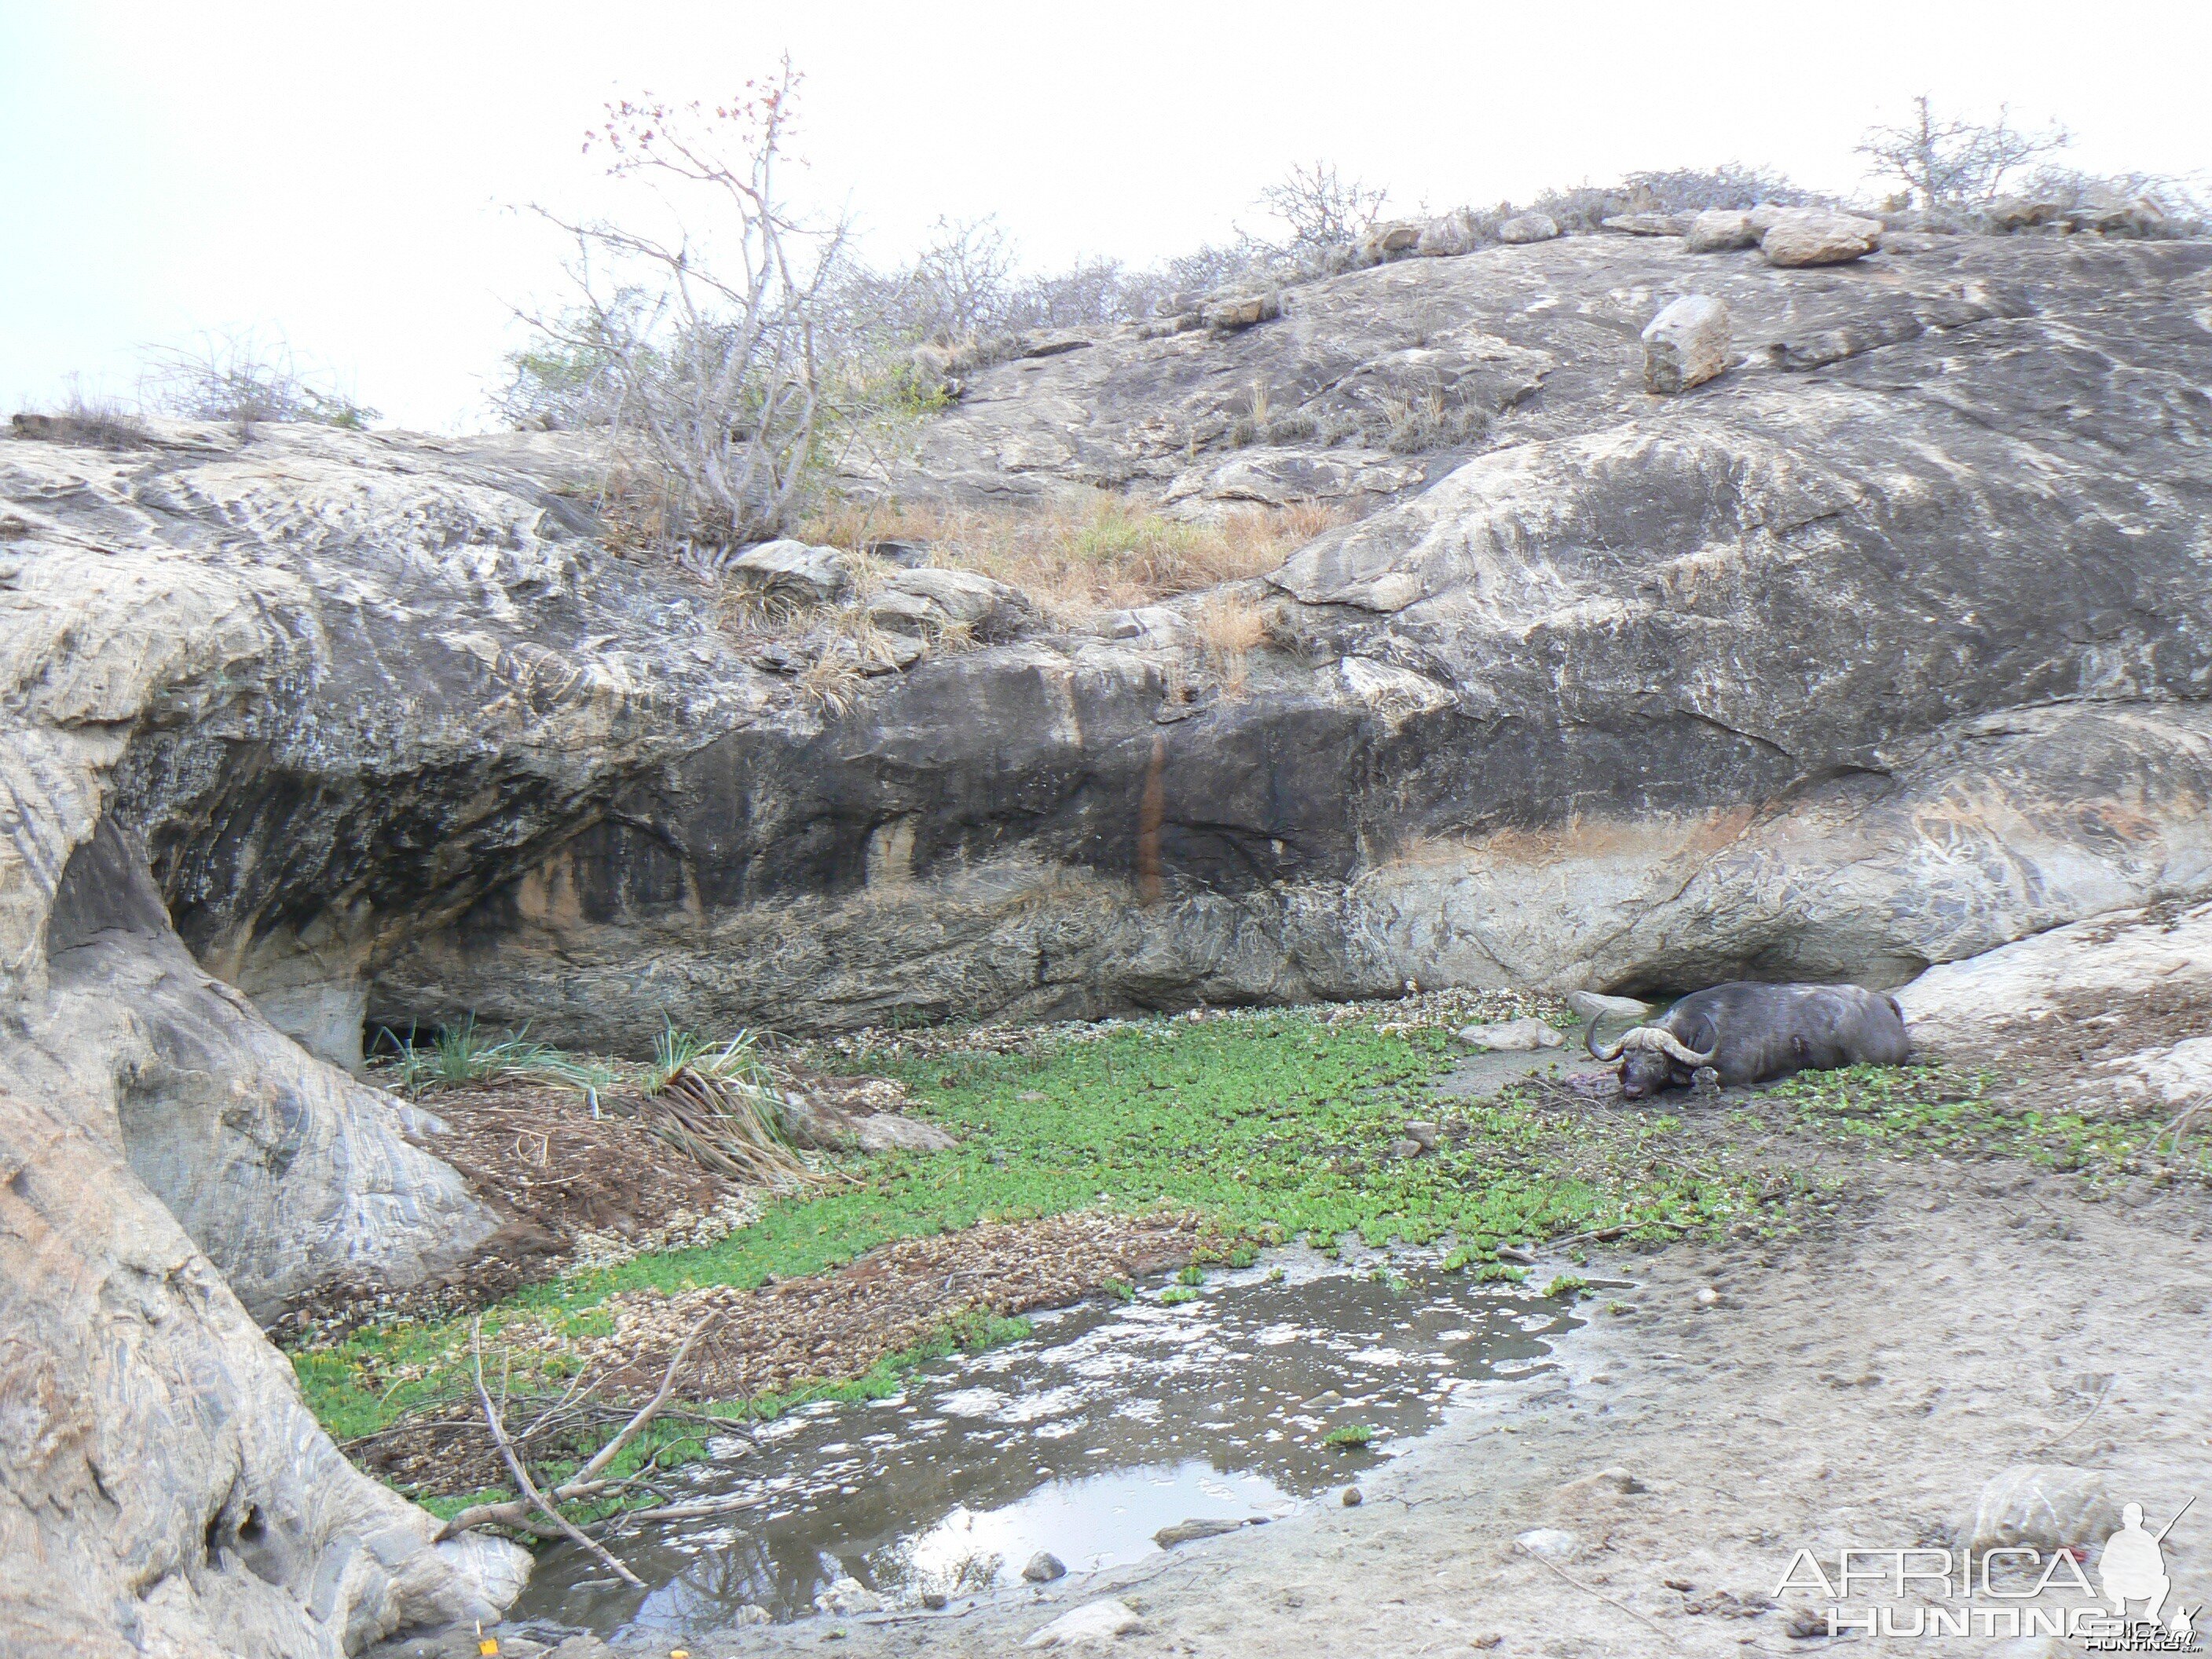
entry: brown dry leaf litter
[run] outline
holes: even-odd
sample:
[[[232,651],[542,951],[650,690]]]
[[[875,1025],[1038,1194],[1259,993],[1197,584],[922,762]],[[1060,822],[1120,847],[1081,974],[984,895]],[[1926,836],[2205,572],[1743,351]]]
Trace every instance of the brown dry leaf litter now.
[[[629,1117],[608,1115],[594,1119],[582,1094],[561,1086],[509,1079],[443,1090],[421,1104],[447,1124],[447,1133],[424,1137],[421,1145],[456,1168],[505,1224],[467,1263],[431,1282],[400,1290],[338,1284],[289,1309],[275,1322],[278,1330],[326,1343],[372,1320],[400,1317],[436,1318],[487,1304],[555,1273],[578,1248],[618,1241],[652,1249],[711,1243],[745,1213],[738,1185],[714,1175]]]
[[[594,1120],[584,1097],[574,1090],[526,1083],[502,1082],[442,1091],[422,1104],[447,1123],[449,1133],[428,1139],[424,1145],[461,1172],[475,1189],[541,1238],[548,1253],[557,1253],[581,1232],[636,1235],[658,1227],[680,1209],[700,1214],[718,1206],[731,1185],[656,1136],[635,1117],[605,1113]]]
[[[1111,1279],[1127,1280],[1188,1261],[1205,1236],[1195,1216],[1168,1214],[1132,1218],[1091,1211],[1036,1220],[981,1223],[960,1231],[884,1245],[834,1273],[793,1279],[749,1291],[723,1285],[672,1294],[651,1289],[618,1294],[605,1304],[616,1321],[614,1334],[578,1345],[586,1363],[610,1370],[616,1394],[649,1390],[683,1338],[711,1315],[717,1324],[696,1347],[683,1392],[694,1399],[739,1399],[785,1392],[805,1382],[862,1376],[884,1358],[921,1346],[963,1315],[1008,1316],[1077,1300]]]

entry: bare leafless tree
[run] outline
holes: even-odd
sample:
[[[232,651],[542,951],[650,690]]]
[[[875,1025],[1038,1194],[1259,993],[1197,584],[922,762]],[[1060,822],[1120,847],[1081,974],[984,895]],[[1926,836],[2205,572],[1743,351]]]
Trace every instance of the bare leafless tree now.
[[[2032,133],[2009,125],[2008,110],[2001,106],[1994,123],[1939,118],[1928,94],[1915,97],[1911,118],[1901,125],[1871,127],[1856,149],[1876,163],[1880,175],[1902,182],[1917,198],[1923,218],[1949,208],[1969,207],[1990,200],[2010,173],[2071,143],[2062,127]]]
[[[787,59],[778,73],[720,104],[672,106],[647,95],[609,105],[605,124],[586,135],[586,148],[609,155],[611,175],[645,186],[668,216],[663,229],[637,221],[577,223],[544,214],[575,239],[578,303],[552,315],[531,317],[558,361],[608,415],[619,440],[637,444],[673,490],[672,532],[744,542],[775,533],[819,467],[836,425],[837,380],[823,360],[822,299],[847,256],[847,227],[802,223],[781,191],[799,76]]]
[[[994,217],[972,221],[938,220],[936,238],[907,272],[905,279],[912,291],[909,302],[925,333],[952,337],[994,332],[1011,325],[1014,254],[1010,241]]]
[[[1324,251],[1354,244],[1372,227],[1388,200],[1387,189],[1368,187],[1357,179],[1346,179],[1333,163],[1319,161],[1293,167],[1282,182],[1263,190],[1260,200],[1271,215],[1289,227],[1291,250],[1300,252]]]

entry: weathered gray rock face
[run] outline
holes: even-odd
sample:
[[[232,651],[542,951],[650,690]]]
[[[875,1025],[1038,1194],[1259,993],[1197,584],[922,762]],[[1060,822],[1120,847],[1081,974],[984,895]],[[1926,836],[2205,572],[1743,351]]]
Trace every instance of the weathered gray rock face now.
[[[112,1130],[71,1099],[0,1087],[0,1655],[337,1656],[401,1627],[495,1617],[517,1589],[527,1559],[517,1547],[482,1540],[438,1547],[435,1521],[352,1468],[300,1403],[290,1367],[267,1343],[210,1264],[125,1162]]]
[[[0,1046],[0,1078],[18,1091],[78,1100],[114,1127],[128,1165],[205,1253],[251,1313],[268,1319],[290,1300],[338,1280],[408,1284],[466,1260],[499,1224],[453,1170],[404,1136],[434,1146],[438,1121],[316,1060],[270,1024],[244,996],[200,969],[173,932],[141,853],[112,820],[105,820],[64,866],[46,930],[48,990],[44,1004],[19,1005],[21,1040]]]
[[[400,1626],[491,1615],[511,1597],[525,1562],[503,1545],[433,1547],[434,1522],[351,1469],[301,1405],[289,1367],[263,1340],[251,1316],[338,1277],[410,1283],[469,1252],[495,1224],[452,1170],[404,1138],[436,1127],[305,1053],[185,951],[132,836],[112,814],[120,775],[164,731],[234,738],[283,647],[258,603],[283,588],[243,561],[228,574],[154,550],[125,509],[64,527],[39,489],[12,488],[0,515],[0,785],[9,807],[0,855],[0,1653],[340,1654]]]
[[[1087,347],[989,368],[930,433],[906,488],[981,495],[1037,494],[1107,479],[1195,506],[1245,457],[1204,424],[1264,381],[1271,408],[1352,415],[1426,380],[1492,412],[1488,437],[1404,471],[1397,502],[1322,538],[1276,574],[1274,637],[1238,699],[1213,691],[1173,618],[921,655],[834,720],[729,652],[696,586],[605,559],[546,494],[546,458],[404,440],[271,431],[248,451],[115,457],[20,442],[6,453],[58,536],[165,545],[164,579],[266,587],[222,720],[190,714],[125,744],[117,805],[148,837],[171,909],[201,961],[270,1006],[530,1021],[542,1036],[634,1048],[661,1022],[841,1026],[904,1012],[1061,1015],[1142,1004],[1376,992],[1412,978],[1660,989],[1741,973],[1905,980],[1921,967],[2110,906],[2199,890],[2207,884],[2204,578],[2207,248],[2182,243],[2071,247],[1979,238],[1820,270],[1707,259],[1650,240],[1581,238],[1380,266],[1291,291],[1285,315],[1224,335],[1103,332]],[[1749,362],[1680,408],[1649,409],[1633,335],[1691,274],[1729,307]],[[1346,489],[1346,465],[1390,487],[1381,452],[1312,444],[1266,452],[1277,500]]]

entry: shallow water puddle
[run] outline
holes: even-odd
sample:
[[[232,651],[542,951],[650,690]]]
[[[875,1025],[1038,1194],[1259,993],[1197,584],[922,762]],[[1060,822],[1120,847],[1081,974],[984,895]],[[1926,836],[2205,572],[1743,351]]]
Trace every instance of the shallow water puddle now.
[[[796,1410],[671,1481],[671,1495],[686,1502],[726,1495],[751,1500],[745,1510],[609,1541],[649,1589],[624,1586],[568,1545],[547,1551],[512,1620],[604,1634],[704,1632],[736,1623],[749,1605],[781,1620],[813,1613],[816,1598],[840,1579],[854,1578],[890,1606],[1022,1589],[1024,1566],[1046,1552],[1077,1572],[1133,1562],[1159,1551],[1154,1534],[1187,1521],[1264,1522],[1285,1516],[1437,1425],[1462,1389],[1526,1369],[1574,1319],[1563,1303],[1407,1258],[1346,1266],[1297,1250],[1254,1269],[1215,1273],[1191,1301],[1163,1302],[1181,1287],[1152,1286],[1127,1304],[1093,1304],[1034,1316],[1030,1339],[921,1368],[900,1395],[864,1405],[818,1404]],[[1329,1431],[1358,1425],[1375,1431],[1370,1451],[1326,1444]]]

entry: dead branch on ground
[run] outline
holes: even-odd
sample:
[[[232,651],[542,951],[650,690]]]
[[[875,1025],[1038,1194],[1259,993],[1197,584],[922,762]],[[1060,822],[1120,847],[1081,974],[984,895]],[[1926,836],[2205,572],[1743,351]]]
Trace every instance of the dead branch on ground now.
[[[591,1552],[628,1583],[641,1583],[627,1568],[562,1513],[559,1505],[575,1502],[617,1500],[641,1487],[659,1495],[642,1474],[607,1479],[608,1467],[665,1412],[678,1375],[694,1345],[717,1322],[720,1314],[710,1314],[690,1330],[671,1358],[654,1395],[576,1472],[548,1493],[535,1485],[505,1425],[503,1401],[495,1403],[483,1379],[481,1315],[472,1323],[471,1347],[475,1389],[485,1425],[520,1495],[516,1499],[469,1506],[447,1522],[437,1535],[440,1541],[476,1527],[499,1526],[541,1536],[567,1536]],[[534,1420],[525,1437],[598,1388],[580,1373],[560,1401]],[[685,1518],[700,1505],[665,1504],[656,1509],[637,1511],[629,1519]]]

